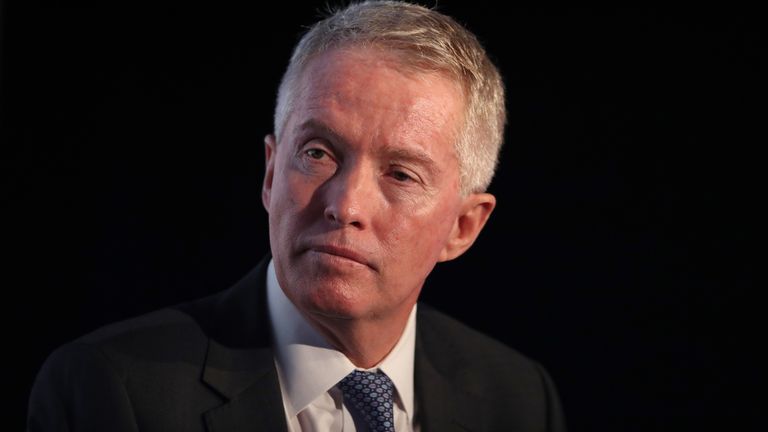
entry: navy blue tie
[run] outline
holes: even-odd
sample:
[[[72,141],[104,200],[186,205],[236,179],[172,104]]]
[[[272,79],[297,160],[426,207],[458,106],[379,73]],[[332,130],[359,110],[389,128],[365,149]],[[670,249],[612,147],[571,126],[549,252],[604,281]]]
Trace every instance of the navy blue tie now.
[[[381,372],[367,372],[355,370],[339,382],[338,386],[343,394],[344,401],[348,408],[356,411],[367,424],[371,432],[394,432],[393,405],[394,384],[387,375]]]

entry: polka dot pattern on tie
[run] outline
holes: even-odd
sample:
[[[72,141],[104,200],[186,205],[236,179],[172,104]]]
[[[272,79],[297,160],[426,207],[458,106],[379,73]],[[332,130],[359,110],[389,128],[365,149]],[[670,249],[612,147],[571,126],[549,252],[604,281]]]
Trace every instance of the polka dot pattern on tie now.
[[[379,372],[367,372],[355,370],[339,382],[338,386],[342,391],[344,400],[348,407],[354,408],[362,415],[372,432],[394,432],[393,409],[393,399],[394,385],[386,374]]]

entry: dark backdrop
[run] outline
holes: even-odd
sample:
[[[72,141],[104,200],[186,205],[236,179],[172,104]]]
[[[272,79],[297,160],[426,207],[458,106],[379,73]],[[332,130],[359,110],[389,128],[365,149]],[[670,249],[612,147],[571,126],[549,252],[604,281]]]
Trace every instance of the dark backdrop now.
[[[498,196],[498,208],[474,248],[458,261],[437,266],[422,296],[427,301],[542,362],[557,381],[572,431],[756,430],[758,367],[753,350],[762,344],[755,287],[757,208],[766,195],[758,185],[758,147],[764,144],[764,22],[750,11],[638,9],[497,9],[481,2],[439,1],[440,7],[477,33],[503,71],[508,89],[509,125],[499,174],[490,190]],[[7,407],[22,426],[30,383],[47,354],[57,346],[99,326],[229,287],[268,250],[266,216],[260,203],[264,135],[270,132],[275,88],[302,27],[315,21],[320,3],[285,2],[249,8],[208,5],[205,9],[160,2],[144,7],[39,4],[29,1],[2,6],[2,112],[3,294]]]

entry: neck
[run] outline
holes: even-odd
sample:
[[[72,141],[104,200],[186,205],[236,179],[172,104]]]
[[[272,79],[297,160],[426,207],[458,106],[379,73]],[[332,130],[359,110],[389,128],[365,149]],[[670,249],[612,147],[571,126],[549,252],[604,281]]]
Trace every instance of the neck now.
[[[398,342],[406,327],[411,311],[409,310],[404,315],[388,319],[374,319],[370,320],[341,318],[313,315],[307,317],[308,321],[325,337],[332,346],[341,352],[357,367],[367,369],[379,364],[391,351]]]

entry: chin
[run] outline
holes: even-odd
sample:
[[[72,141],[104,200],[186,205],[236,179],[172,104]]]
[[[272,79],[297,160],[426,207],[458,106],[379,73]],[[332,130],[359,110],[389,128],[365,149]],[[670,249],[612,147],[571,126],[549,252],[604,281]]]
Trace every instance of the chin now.
[[[359,285],[350,284],[345,281],[344,283],[315,283],[309,290],[305,292],[301,301],[303,310],[313,315],[329,318],[342,319],[355,319],[364,317],[367,313],[370,307],[372,295],[367,289],[363,288]]]

